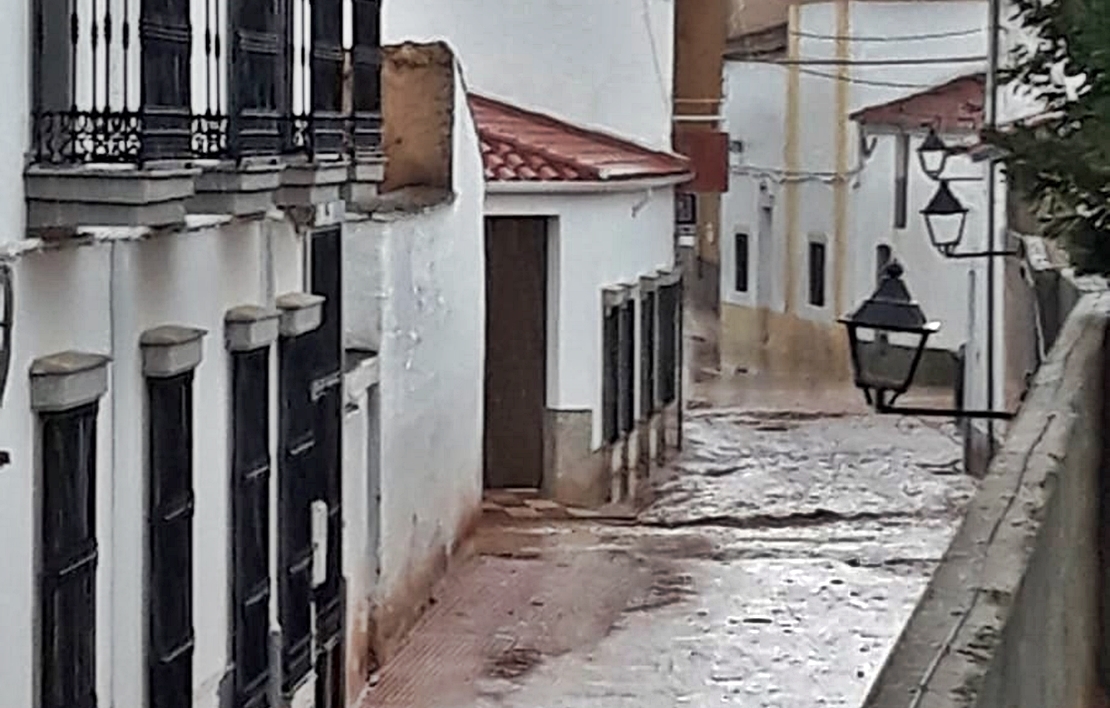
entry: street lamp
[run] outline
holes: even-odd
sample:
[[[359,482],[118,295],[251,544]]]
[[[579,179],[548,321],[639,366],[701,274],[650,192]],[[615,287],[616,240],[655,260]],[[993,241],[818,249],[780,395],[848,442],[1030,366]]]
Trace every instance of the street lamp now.
[[[938,322],[928,321],[922,309],[912,298],[902,278],[904,270],[900,263],[893,261],[885,268],[880,282],[874,293],[855,310],[839,320],[847,329],[855,385],[861,389],[868,403],[879,413],[894,413],[906,415],[1001,419],[1007,420],[1013,417],[1012,413],[1001,411],[974,411],[949,409],[894,407],[895,400],[909,389],[925,351],[929,338],[941,328]],[[905,346],[891,346],[889,335],[896,335],[909,343]]]
[[[948,147],[936,132],[934,128],[930,127],[928,134],[917,150],[922,171],[933,180],[939,179],[945,168],[950,151]]]
[[[924,218],[930,239],[934,247],[945,256],[952,257],[963,238],[969,209],[959,201],[950,188],[947,180],[941,180],[937,190],[929,202],[920,212]]]

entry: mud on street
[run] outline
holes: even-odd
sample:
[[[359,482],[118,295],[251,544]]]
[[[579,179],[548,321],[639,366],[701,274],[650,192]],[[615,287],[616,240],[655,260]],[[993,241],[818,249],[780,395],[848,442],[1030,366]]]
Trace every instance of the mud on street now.
[[[503,706],[516,708],[746,705],[791,708],[859,705],[947,545],[975,485],[960,472],[960,446],[952,430],[894,417],[759,413],[701,409],[688,413],[686,452],[649,507],[637,515],[601,517],[513,494],[497,494],[487,505],[486,519],[475,540],[477,554],[448,577],[436,594],[436,601],[397,656],[384,667],[362,705],[431,708]]]

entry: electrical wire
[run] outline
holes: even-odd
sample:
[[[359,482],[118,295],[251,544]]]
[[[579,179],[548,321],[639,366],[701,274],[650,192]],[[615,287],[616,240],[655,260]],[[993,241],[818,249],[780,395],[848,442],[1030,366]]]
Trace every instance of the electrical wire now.
[[[929,57],[886,59],[823,59],[809,58],[787,59],[771,59],[767,60],[754,58],[748,61],[755,63],[764,63],[782,65],[864,66],[896,66],[985,63],[989,57],[983,55],[966,56]]]
[[[894,36],[834,35],[830,35],[800,31],[791,31],[791,35],[805,38],[834,41],[881,42],[912,41],[937,39],[964,36],[969,36],[984,31],[983,27],[973,29],[943,32]]]
[[[870,86],[894,88],[921,89],[933,88],[936,84],[911,83],[864,79],[822,72],[804,68],[800,68],[799,72],[803,74],[861,85]]]

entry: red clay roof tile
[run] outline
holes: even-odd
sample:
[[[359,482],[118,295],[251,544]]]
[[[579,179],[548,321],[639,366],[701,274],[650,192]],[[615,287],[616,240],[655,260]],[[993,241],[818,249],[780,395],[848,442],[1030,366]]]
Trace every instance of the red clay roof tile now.
[[[851,119],[864,124],[891,126],[907,129],[916,129],[932,126],[939,132],[968,131],[978,131],[981,127],[983,114],[985,77],[981,72],[960,77],[928,89],[896,100],[864,108],[852,114]]]
[[[479,136],[486,181],[603,181],[681,175],[690,171],[689,161],[678,155],[648,149],[622,139],[581,128],[545,115],[526,110],[486,97],[470,94],[469,101]]]

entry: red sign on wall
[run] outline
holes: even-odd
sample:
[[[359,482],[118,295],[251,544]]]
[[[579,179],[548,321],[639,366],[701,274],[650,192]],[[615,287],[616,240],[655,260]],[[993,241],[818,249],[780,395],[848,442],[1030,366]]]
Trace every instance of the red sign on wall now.
[[[675,132],[675,151],[689,158],[695,178],[683,187],[687,191],[703,193],[723,193],[728,191],[729,174],[728,135],[719,131],[684,130]]]

